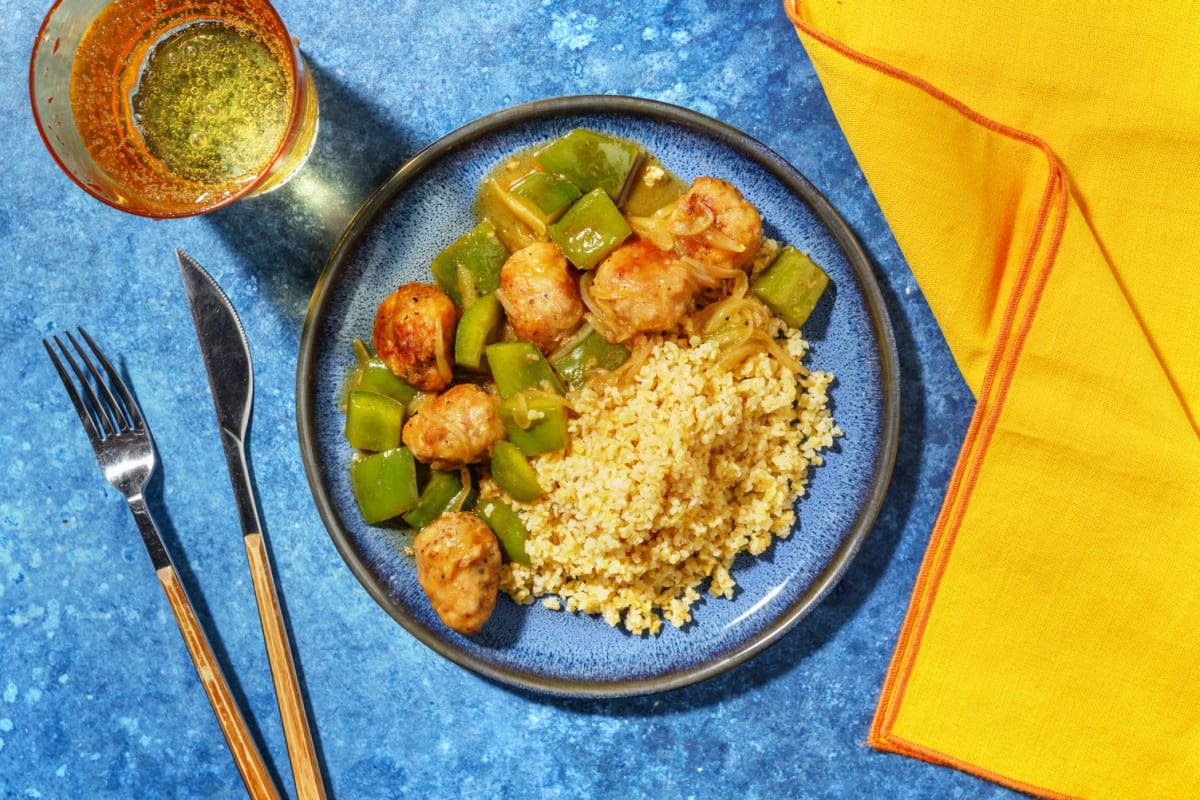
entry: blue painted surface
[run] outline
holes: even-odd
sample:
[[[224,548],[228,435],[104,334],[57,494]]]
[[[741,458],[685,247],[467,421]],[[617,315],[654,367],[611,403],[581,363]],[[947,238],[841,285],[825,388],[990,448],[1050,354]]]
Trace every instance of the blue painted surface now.
[[[206,382],[173,252],[182,247],[208,268],[239,310],[254,354],[257,392],[249,448],[266,529],[331,792],[335,797],[1006,798],[1017,795],[957,772],[869,749],[864,739],[915,576],[973,404],[942,338],[837,126],[805,54],[777,2],[654,1],[616,6],[512,0],[488,4],[282,0],[277,4],[314,69],[323,113],[312,161],[287,187],[200,218],[157,223],[125,215],[92,200],[59,172],[38,137],[27,102],[26,64],[42,12],[14,0],[0,0],[0,122],[6,135],[0,165],[6,196],[0,207],[0,355],[6,368],[0,436],[5,486],[0,502],[0,798],[238,797],[239,779],[123,500],[104,483],[39,340],[82,323],[120,361],[152,424],[164,466],[155,497],[170,545],[216,647],[287,794],[294,795],[245,557]],[[768,651],[717,678],[669,693],[622,700],[557,699],[502,687],[455,666],[415,640],[369,597],[339,557],[312,504],[297,445],[294,394],[295,359],[308,298],[329,252],[355,209],[405,160],[442,135],[484,114],[527,100],[593,92],[635,95],[682,105],[736,126],[791,161],[845,216],[874,260],[896,331],[904,379],[902,438],[893,483],[878,523],[841,583],[809,617]]]

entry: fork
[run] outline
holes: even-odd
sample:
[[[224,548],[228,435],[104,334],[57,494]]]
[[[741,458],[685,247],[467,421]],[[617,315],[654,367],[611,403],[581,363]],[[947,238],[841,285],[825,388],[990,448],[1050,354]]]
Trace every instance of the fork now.
[[[251,734],[180,579],[145,500],[144,491],[157,466],[158,459],[149,428],[134,397],[102,351],[81,326],[76,330],[104,371],[104,376],[71,332],[65,333],[79,360],[57,335],[52,338],[62,356],[61,360],[48,340],[42,341],[86,431],[103,474],[110,484],[125,496],[192,659],[250,797],[278,800],[280,794]]]

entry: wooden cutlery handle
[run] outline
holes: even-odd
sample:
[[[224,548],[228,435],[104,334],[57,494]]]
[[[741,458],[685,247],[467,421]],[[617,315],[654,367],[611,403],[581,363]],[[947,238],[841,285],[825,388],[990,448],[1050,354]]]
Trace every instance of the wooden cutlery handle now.
[[[156,570],[187,647],[250,797],[254,800],[278,800],[279,793],[240,711],[182,584],[172,565],[168,565]]]
[[[250,533],[244,539],[265,641],[298,797],[302,800],[325,800],[325,788],[313,742],[279,600],[264,539],[261,533]]]

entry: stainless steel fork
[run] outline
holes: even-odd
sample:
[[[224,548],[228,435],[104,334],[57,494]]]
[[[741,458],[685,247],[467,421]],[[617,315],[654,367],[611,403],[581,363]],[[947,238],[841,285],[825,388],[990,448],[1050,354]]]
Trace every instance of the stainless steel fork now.
[[[250,797],[278,799],[279,792],[248,727],[173,564],[145,500],[143,492],[157,466],[157,455],[150,432],[137,403],[111,363],[83,328],[78,328],[79,337],[86,343],[91,355],[70,332],[65,333],[70,348],[57,336],[52,337],[62,358],[48,340],[42,341],[83,424],[105,478],[126,498],[185,642]]]

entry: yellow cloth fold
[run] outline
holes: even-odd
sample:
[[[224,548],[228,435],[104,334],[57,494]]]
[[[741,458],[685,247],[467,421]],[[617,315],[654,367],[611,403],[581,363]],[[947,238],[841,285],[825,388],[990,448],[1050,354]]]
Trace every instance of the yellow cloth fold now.
[[[1181,798],[1200,794],[1200,314],[1200,4],[1011,0],[970,3],[843,0],[784,0],[787,9],[867,179],[978,403],[916,584],[869,737],[874,746],[950,765],[1042,797]]]

